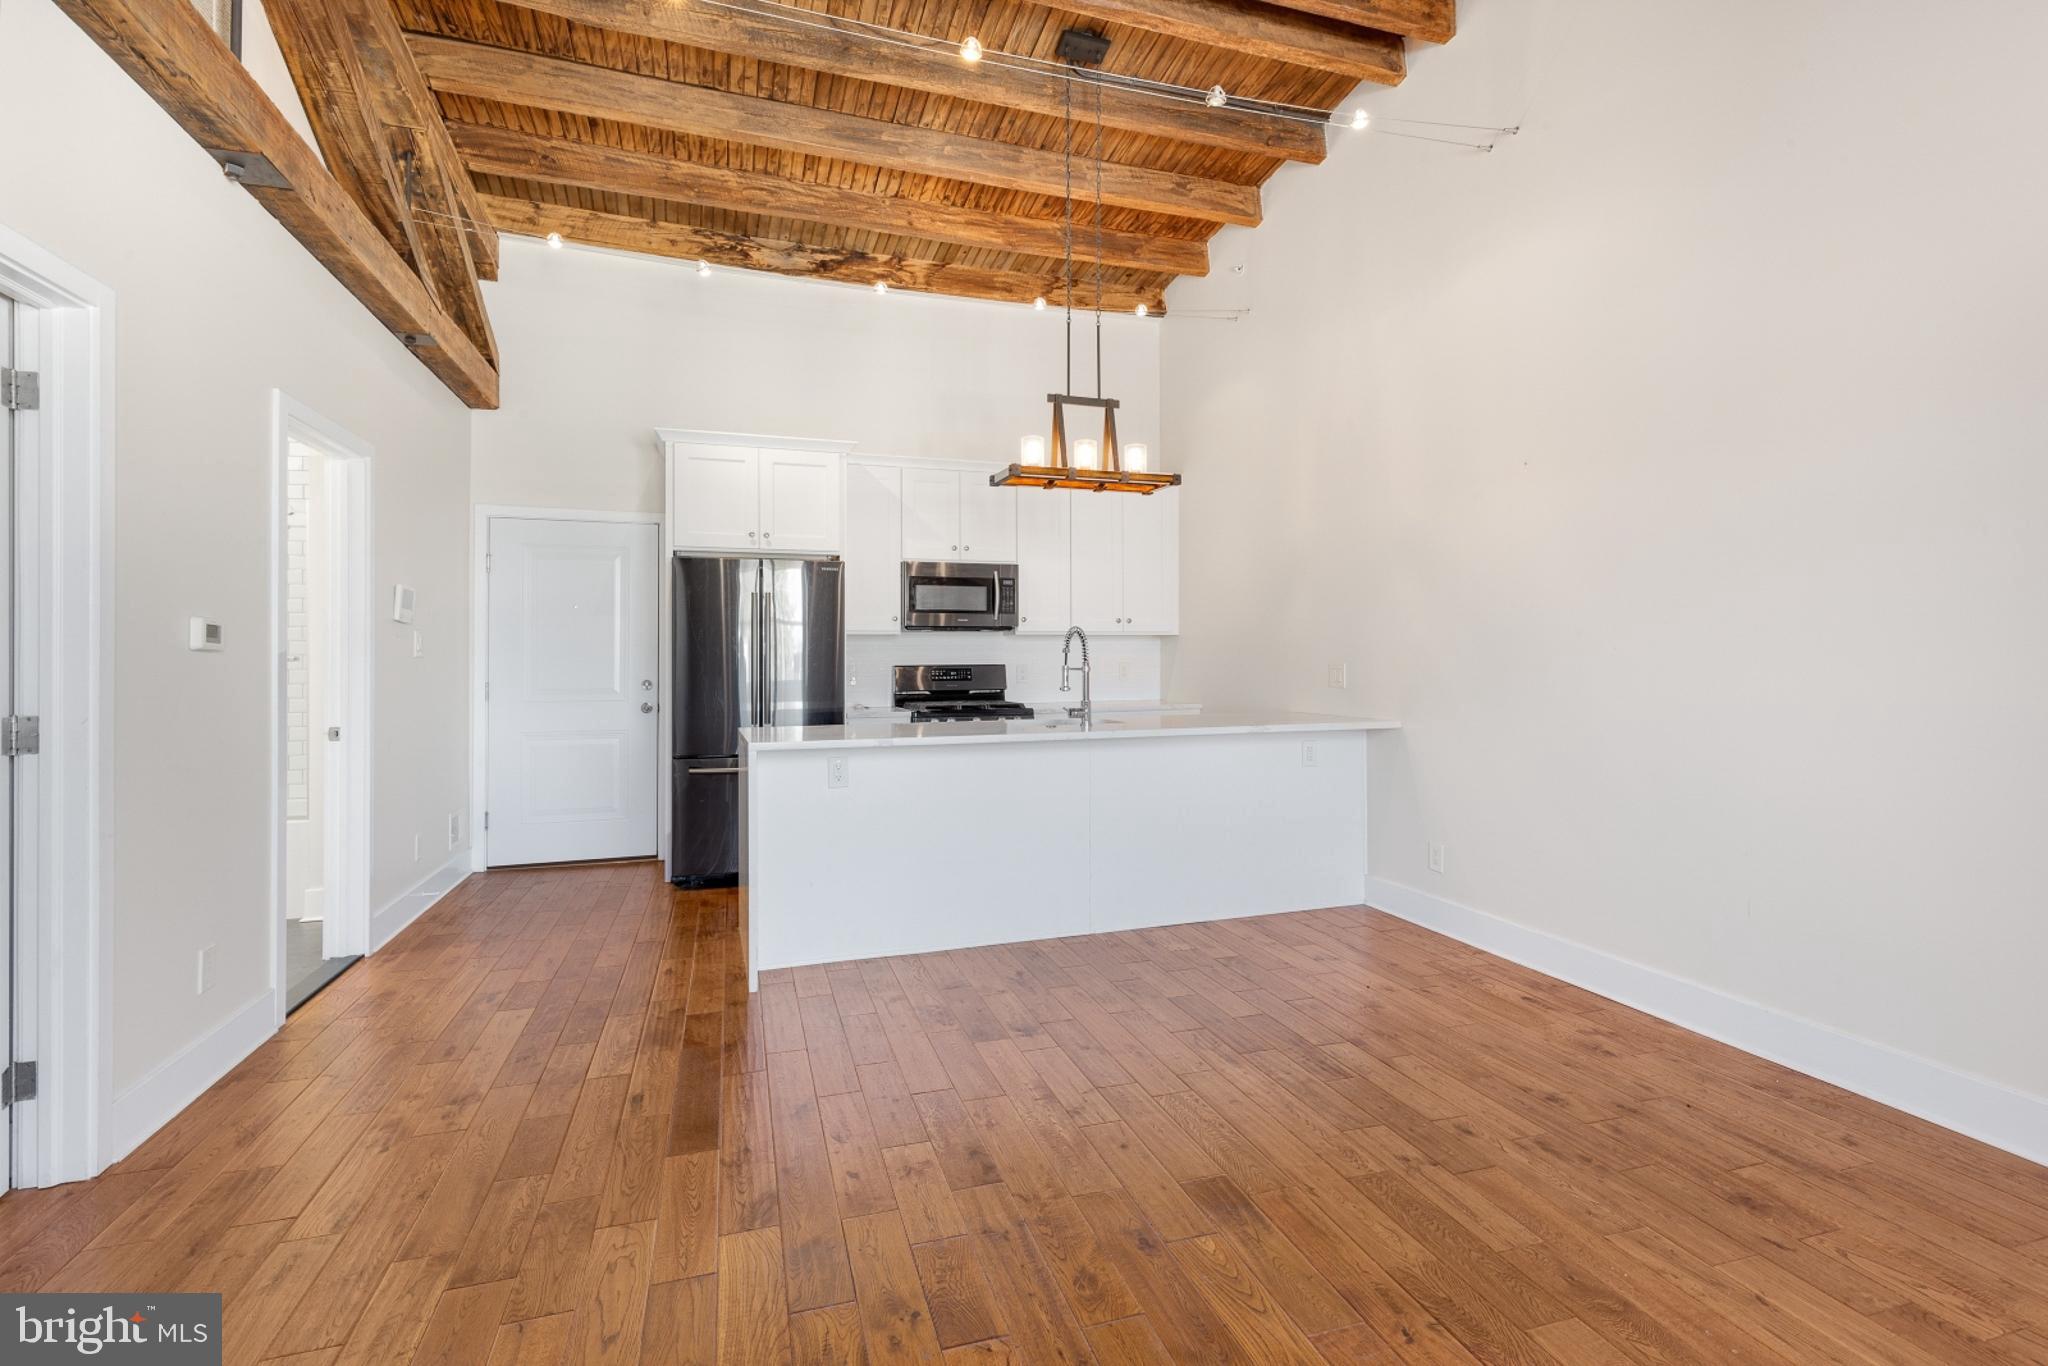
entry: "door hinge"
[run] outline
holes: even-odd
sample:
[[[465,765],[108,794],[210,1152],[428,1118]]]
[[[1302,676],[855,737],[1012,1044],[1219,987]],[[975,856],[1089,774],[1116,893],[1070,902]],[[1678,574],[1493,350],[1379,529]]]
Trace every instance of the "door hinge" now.
[[[484,700],[488,701],[490,696],[490,683],[486,679],[483,684],[483,694]]]
[[[38,754],[40,750],[40,728],[38,716],[17,716],[0,717],[0,753],[7,757]]]
[[[18,1101],[35,1100],[37,1093],[37,1064],[33,1061],[14,1062],[0,1073],[0,1107],[11,1106]]]
[[[490,814],[487,810],[483,812],[483,829],[488,831],[490,822]]]
[[[0,408],[11,410],[32,410],[39,408],[39,375],[35,371],[0,368]]]
[[[486,573],[491,572],[493,563],[493,557],[491,553],[487,552],[484,566]]]

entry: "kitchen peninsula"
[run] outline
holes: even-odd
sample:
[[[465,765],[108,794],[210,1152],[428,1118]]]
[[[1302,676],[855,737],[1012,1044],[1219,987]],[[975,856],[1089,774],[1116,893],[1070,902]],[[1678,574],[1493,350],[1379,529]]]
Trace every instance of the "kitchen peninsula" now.
[[[1088,726],[1064,717],[925,725],[878,720],[830,726],[752,728],[742,731],[741,879],[751,974],[765,969],[1350,904],[1362,900],[1366,873],[1367,737],[1395,721],[1276,712],[1096,715]]]

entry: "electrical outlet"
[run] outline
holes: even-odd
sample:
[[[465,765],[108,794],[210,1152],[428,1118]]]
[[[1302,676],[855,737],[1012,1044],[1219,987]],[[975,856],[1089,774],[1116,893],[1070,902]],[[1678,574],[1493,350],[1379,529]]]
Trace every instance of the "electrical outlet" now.
[[[1134,665],[1132,660],[1120,658],[1113,661],[1111,674],[1113,681],[1121,684],[1131,682],[1134,675]]]
[[[412,844],[412,850],[413,858],[415,862],[419,861],[422,856],[422,839],[421,834],[415,833]]]
[[[830,756],[827,761],[827,788],[845,788],[849,786],[849,760],[843,756]]]
[[[202,995],[211,990],[213,985],[213,956],[216,945],[210,944],[198,949],[196,960],[195,993]]]
[[[1306,767],[1317,767],[1319,762],[1316,741],[1303,741],[1301,749],[1301,757],[1302,765]]]
[[[1330,688],[1335,689],[1348,689],[1348,664],[1343,662],[1334,662],[1329,665],[1327,681]]]
[[[447,844],[450,851],[454,850],[460,842],[462,835],[462,819],[459,813],[451,812],[447,818]]]
[[[1445,870],[1445,848],[1442,844],[1432,843],[1428,845],[1428,866],[1430,871],[1439,874],[1443,874]]]

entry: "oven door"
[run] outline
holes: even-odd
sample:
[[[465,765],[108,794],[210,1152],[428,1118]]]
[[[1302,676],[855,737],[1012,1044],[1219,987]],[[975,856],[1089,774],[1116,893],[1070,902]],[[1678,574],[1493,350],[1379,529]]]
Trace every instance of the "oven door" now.
[[[1015,629],[1017,569],[1012,565],[904,561],[902,568],[902,621],[905,631],[970,630],[995,631]]]

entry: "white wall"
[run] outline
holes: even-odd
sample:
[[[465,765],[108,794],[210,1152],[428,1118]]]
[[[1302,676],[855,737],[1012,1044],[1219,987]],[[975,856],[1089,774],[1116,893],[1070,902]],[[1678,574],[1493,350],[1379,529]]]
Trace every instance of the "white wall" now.
[[[1216,703],[1249,698],[1400,718],[1406,729],[1375,741],[1370,822],[1375,871],[1395,881],[2037,1096],[2047,1096],[2048,680],[2048,388],[2040,320],[2048,309],[2048,187],[2034,138],[2048,120],[2048,9],[2010,2],[1963,5],[1900,66],[1900,35],[1924,32],[1925,8],[1899,3],[1665,5],[1464,0],[1455,43],[1417,56],[1407,86],[1369,98],[1380,116],[1524,125],[1492,156],[1370,134],[1341,139],[1328,164],[1275,178],[1263,227],[1226,245],[1246,254],[1245,321],[1165,323],[1165,442],[1184,471],[1183,640],[1169,652],[1169,689]],[[1228,300],[1228,279],[1176,287],[1172,308]],[[1325,686],[1330,662],[1350,663],[1350,691]],[[1447,846],[1446,873],[1426,870],[1427,843]]]
[[[659,512],[663,477],[655,426],[855,441],[860,453],[1013,461],[1021,436],[1048,428],[1046,394],[1062,387],[1062,343],[1059,311],[825,285],[769,275],[719,270],[703,279],[684,263],[576,248],[551,250],[536,241],[507,237],[498,282],[484,286],[503,360],[503,407],[475,415],[474,491],[477,503]],[[1158,440],[1158,319],[1105,318],[1106,390],[1124,401],[1119,426],[1125,441]],[[1092,319],[1076,318],[1076,385],[1093,392]]]
[[[111,785],[107,795],[105,900],[112,960],[112,1066],[116,1097],[260,996],[269,983],[270,873],[271,539],[273,524],[272,390],[279,387],[375,446],[372,517],[379,605],[396,579],[416,585],[426,655],[413,659],[407,634],[380,609],[375,627],[372,908],[394,899],[446,860],[445,813],[466,808],[468,416],[464,408],[48,0],[7,0],[0,8],[0,126],[35,132],[9,139],[0,185],[0,221],[114,289],[117,315]],[[226,649],[217,655],[187,652],[184,622],[197,613],[224,624]],[[194,994],[195,952],[217,944],[214,989]],[[412,859],[413,833],[425,833],[423,859]]]

